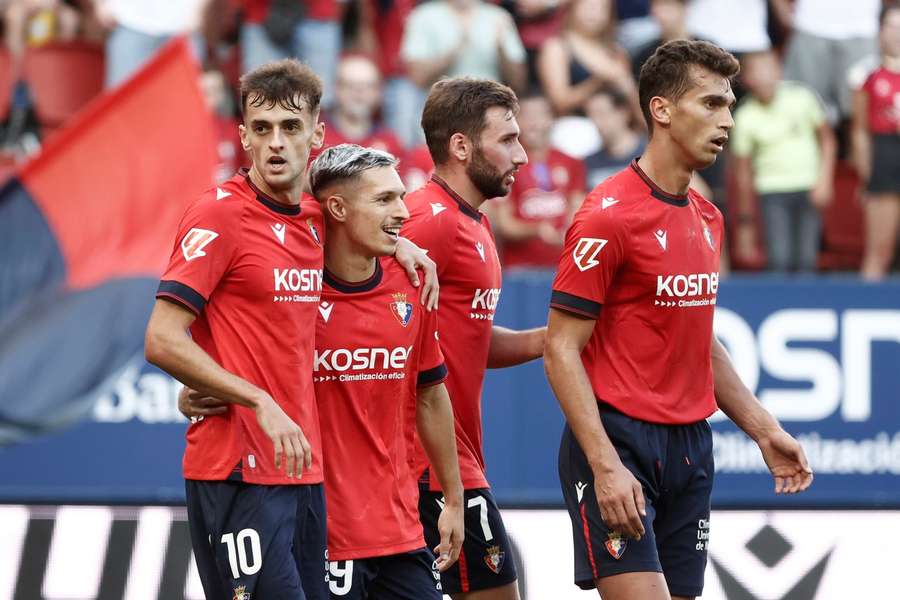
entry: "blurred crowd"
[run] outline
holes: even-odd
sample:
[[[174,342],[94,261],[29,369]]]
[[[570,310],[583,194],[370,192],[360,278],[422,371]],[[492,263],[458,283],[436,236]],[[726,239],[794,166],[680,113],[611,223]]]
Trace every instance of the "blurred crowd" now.
[[[203,88],[218,119],[223,178],[245,161],[237,138],[235,90],[240,73],[272,59],[294,55],[309,63],[325,82],[326,145],[348,141],[386,149],[401,158],[402,175],[409,188],[418,187],[430,175],[431,163],[418,122],[428,87],[443,76],[467,75],[497,79],[516,89],[521,101],[519,122],[530,161],[519,173],[511,195],[487,204],[507,267],[555,267],[565,228],[587,191],[641,154],[647,139],[636,86],[642,62],[663,42],[686,38],[708,39],[734,53],[743,63],[729,152],[696,179],[694,186],[723,210],[731,233],[731,268],[797,273],[858,269],[866,279],[879,280],[896,267],[900,211],[900,7],[883,0],[813,0],[1,0],[5,49],[0,60],[0,172],[39,147],[42,140],[94,94],[125,82],[173,36],[187,35],[203,70]],[[61,72],[41,78],[41,59],[57,52],[71,59]],[[67,88],[59,88],[66,78],[77,80]]]

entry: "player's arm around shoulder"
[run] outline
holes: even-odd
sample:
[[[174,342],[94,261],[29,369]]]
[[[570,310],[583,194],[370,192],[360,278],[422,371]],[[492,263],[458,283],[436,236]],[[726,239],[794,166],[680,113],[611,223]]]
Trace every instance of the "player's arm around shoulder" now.
[[[804,451],[800,443],[784,430],[778,422],[762,405],[749,389],[743,384],[733,366],[727,351],[713,335],[711,353],[715,395],[718,406],[727,416],[756,442],[770,471],[775,479],[775,493],[795,493],[805,491],[813,482],[813,474]]]
[[[449,395],[443,381],[434,384],[419,387],[417,393],[417,429],[423,447],[428,457],[432,472],[437,477],[444,495],[444,503],[438,522],[438,527],[441,539],[439,546],[433,549],[438,558],[437,567],[442,572],[458,560],[464,537],[464,523],[463,488],[460,476],[455,438],[454,419]]]

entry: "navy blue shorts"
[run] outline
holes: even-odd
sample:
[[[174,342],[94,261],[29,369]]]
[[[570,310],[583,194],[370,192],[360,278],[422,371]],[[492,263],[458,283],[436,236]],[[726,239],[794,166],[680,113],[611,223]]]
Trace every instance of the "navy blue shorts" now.
[[[379,557],[341,561],[331,561],[329,566],[330,574],[329,588],[332,600],[442,600],[440,576],[434,565],[435,559],[433,554],[424,547],[410,552]]]
[[[602,403],[599,412],[605,429],[624,464],[642,485],[647,513],[643,521],[646,533],[638,542],[610,531],[601,518],[594,487],[594,477],[580,446],[568,425],[564,428],[559,455],[559,475],[564,498],[572,523],[575,554],[575,584],[584,589],[595,588],[595,579],[628,572],[656,571],[664,574],[671,595],[701,596],[708,551],[710,501],[714,472],[711,429],[707,421],[675,426],[655,424],[633,419]]]
[[[465,529],[465,538],[459,560],[440,575],[444,594],[475,591],[503,586],[516,581],[517,575],[512,545],[508,537],[497,505],[489,488],[465,490],[464,495],[466,509],[464,513]],[[440,538],[437,525],[442,505],[443,493],[429,491],[427,484],[420,483],[419,511],[427,546],[431,550],[440,544]]]
[[[186,480],[188,520],[199,576],[208,600],[261,599],[270,600],[326,600],[328,596],[326,517],[324,490],[322,485],[258,485],[232,481],[208,481]]]

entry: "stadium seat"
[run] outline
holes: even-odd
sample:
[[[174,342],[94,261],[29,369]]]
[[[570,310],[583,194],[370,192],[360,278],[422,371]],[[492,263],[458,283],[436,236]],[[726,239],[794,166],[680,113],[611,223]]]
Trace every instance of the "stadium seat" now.
[[[0,47],[0,123],[6,120],[11,103],[13,89],[15,84],[11,56],[9,52],[6,48]]]
[[[59,128],[64,122],[103,90],[104,72],[104,52],[102,46],[83,42],[50,43],[26,50],[23,69],[24,78],[30,90],[38,120],[45,135]]]

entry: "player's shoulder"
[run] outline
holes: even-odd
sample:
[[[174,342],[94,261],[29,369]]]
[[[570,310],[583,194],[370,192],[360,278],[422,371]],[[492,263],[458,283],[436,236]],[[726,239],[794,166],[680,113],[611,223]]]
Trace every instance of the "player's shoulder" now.
[[[207,189],[188,204],[185,216],[189,219],[200,219],[226,223],[236,223],[236,217],[246,208],[247,191],[237,178],[243,176],[237,176]]]
[[[590,191],[583,202],[582,209],[595,218],[602,218],[619,219],[640,210],[646,205],[647,187],[640,179],[630,165],[601,182]]]
[[[694,205],[705,221],[723,221],[723,215],[717,206],[693,188],[690,188],[688,194],[689,201]]]
[[[412,228],[432,230],[438,230],[446,233],[456,228],[459,216],[459,208],[456,202],[448,196],[446,192],[432,180],[417,190],[408,194],[405,199],[409,215],[406,225]]]

